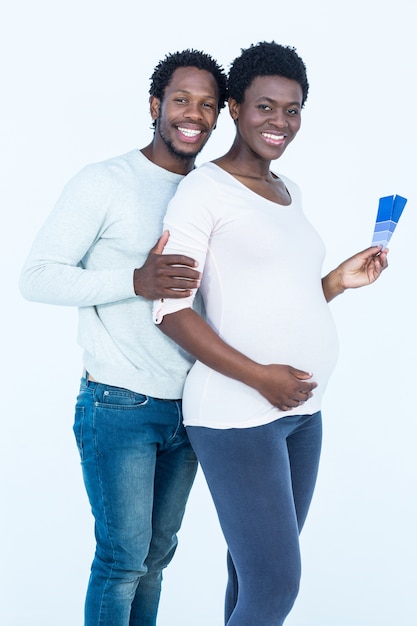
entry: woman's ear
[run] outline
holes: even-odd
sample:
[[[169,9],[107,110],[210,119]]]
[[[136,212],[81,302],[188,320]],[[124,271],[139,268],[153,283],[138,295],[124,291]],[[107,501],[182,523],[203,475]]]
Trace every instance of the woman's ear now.
[[[228,100],[229,113],[234,121],[237,121],[239,116],[239,104],[234,99],[230,98]]]

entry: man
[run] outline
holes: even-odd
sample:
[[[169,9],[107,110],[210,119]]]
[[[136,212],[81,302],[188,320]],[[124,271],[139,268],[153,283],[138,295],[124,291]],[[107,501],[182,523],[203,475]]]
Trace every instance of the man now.
[[[222,68],[209,55],[192,49],[168,55],[157,65],[151,78],[150,109],[155,131],[152,142],[144,148],[85,168],[69,182],[34,242],[19,282],[23,296],[30,300],[79,307],[79,342],[83,350],[84,371],[76,406],[74,431],[81,458],[84,480],[95,521],[96,547],[85,605],[85,626],[155,626],[163,571],[173,557],[185,506],[198,467],[182,423],[181,400],[183,384],[191,363],[189,357],[153,326],[151,309],[154,298],[188,296],[200,279],[192,259],[177,255],[161,256],[169,233],[165,233],[148,253],[160,235],[166,206],[182,177],[193,169],[196,157],[210,136],[226,98],[226,78]]]

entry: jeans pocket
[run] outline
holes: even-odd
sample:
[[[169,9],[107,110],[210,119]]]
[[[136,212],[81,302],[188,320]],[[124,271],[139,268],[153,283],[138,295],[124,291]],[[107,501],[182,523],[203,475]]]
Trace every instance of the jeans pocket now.
[[[117,409],[124,408],[135,408],[146,405],[149,400],[148,396],[125,389],[106,385],[97,385],[94,394],[94,400],[97,407],[101,405],[107,408],[113,407]]]
[[[75,417],[74,421],[73,430],[75,436],[77,447],[82,461],[84,456],[83,451],[83,429],[85,414],[85,409],[81,406],[77,406],[75,410]]]

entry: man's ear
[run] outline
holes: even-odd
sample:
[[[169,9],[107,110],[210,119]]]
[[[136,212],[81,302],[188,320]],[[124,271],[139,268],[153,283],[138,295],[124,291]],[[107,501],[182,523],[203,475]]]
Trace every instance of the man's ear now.
[[[211,132],[217,128],[217,123],[220,112],[218,112],[216,118],[216,120],[213,126],[212,127]]]
[[[150,107],[150,112],[151,116],[154,121],[158,119],[160,113],[160,109],[161,103],[160,99],[152,95],[151,95],[149,99]]]

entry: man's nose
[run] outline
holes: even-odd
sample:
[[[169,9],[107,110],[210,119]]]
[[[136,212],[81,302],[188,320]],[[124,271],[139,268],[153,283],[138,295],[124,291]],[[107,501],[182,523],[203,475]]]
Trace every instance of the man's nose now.
[[[194,102],[189,102],[187,105],[185,113],[185,117],[196,120],[202,118],[202,114],[200,105],[198,103]]]

